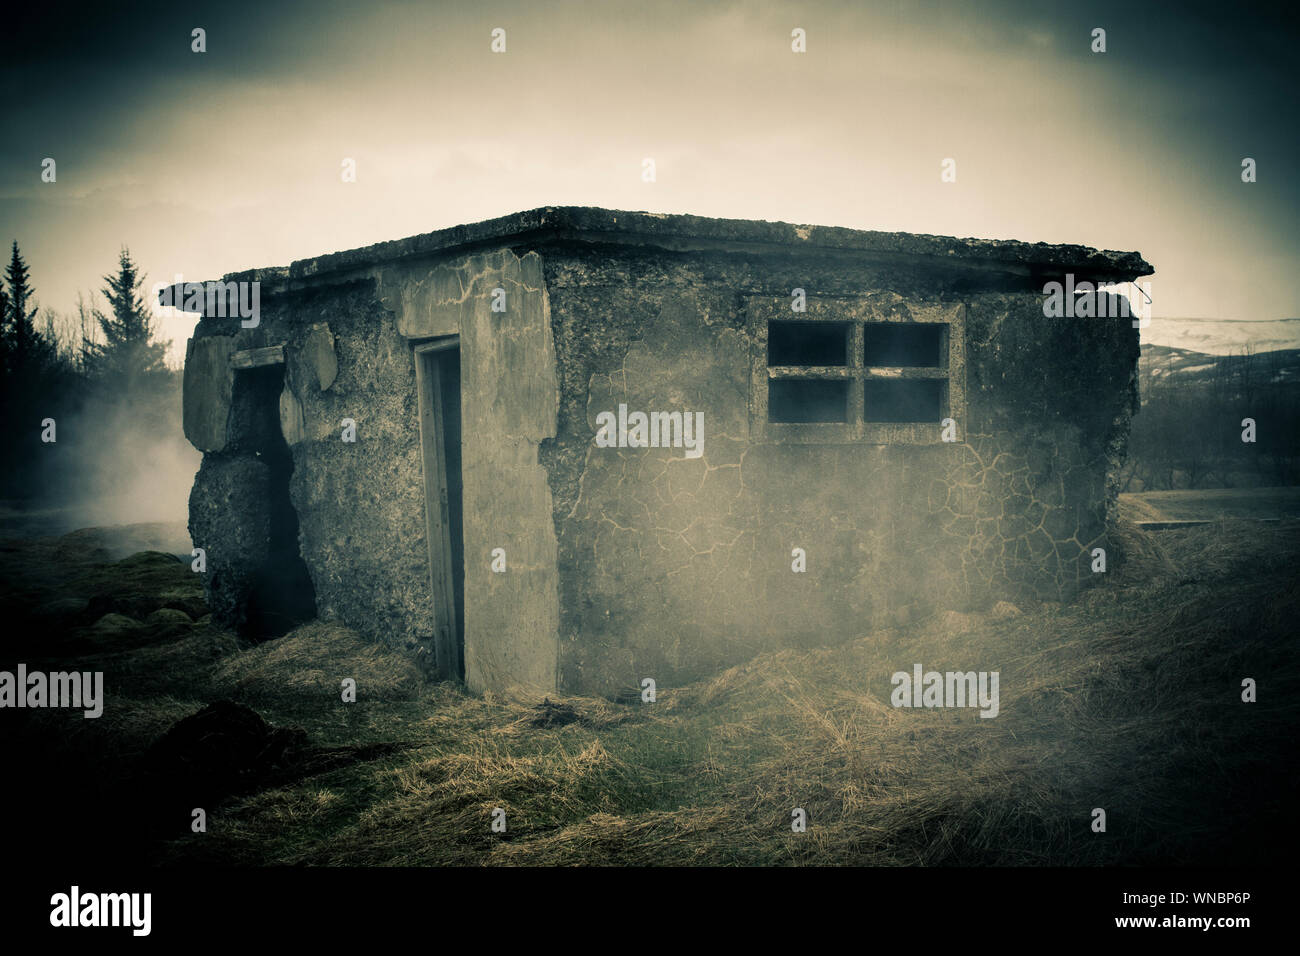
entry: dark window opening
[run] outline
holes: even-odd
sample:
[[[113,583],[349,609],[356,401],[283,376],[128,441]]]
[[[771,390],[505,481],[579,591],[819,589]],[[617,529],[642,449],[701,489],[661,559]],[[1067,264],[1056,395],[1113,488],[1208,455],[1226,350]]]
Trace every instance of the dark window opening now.
[[[942,365],[942,349],[946,325],[935,323],[891,323],[868,323],[864,325],[864,366],[869,367],[938,367]]]
[[[868,422],[900,423],[939,422],[942,417],[945,382],[937,379],[895,379],[891,380],[867,380],[864,384],[864,420]]]
[[[844,322],[800,321],[772,321],[768,327],[768,365],[777,367],[784,366],[847,366],[849,324]]]
[[[237,372],[232,397],[233,433],[239,436],[233,450],[254,455],[268,467],[268,536],[265,562],[255,571],[245,610],[243,636],[259,639],[281,636],[316,615],[314,586],[299,550],[299,520],[290,498],[289,485],[294,466],[292,455],[280,429],[279,398],[283,387],[284,367],[277,364]]]
[[[823,380],[774,380],[769,383],[768,406],[769,420],[773,422],[796,423],[829,422],[846,422],[847,416],[848,381]]]

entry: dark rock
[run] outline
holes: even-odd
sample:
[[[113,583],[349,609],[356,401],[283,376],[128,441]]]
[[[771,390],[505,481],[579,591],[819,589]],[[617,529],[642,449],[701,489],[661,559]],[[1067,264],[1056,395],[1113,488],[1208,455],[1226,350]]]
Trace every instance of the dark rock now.
[[[173,814],[177,803],[210,807],[226,797],[285,784],[306,776],[327,772],[358,761],[376,759],[414,745],[406,742],[383,742],[365,745],[324,748],[310,746],[306,732],[300,727],[276,728],[246,705],[227,700],[215,702],[173,724],[145,753],[139,767],[145,785],[160,805],[169,805]]]
[[[264,780],[292,765],[307,747],[307,734],[300,728],[275,728],[249,707],[230,701],[219,701],[176,723],[148,749],[144,763],[149,770],[166,776],[175,782],[186,781],[205,789],[233,793],[244,783]]]
[[[582,718],[572,706],[561,702],[552,702],[547,698],[535,708],[536,714],[529,722],[532,727],[546,728],[562,726],[577,722],[582,722]]]

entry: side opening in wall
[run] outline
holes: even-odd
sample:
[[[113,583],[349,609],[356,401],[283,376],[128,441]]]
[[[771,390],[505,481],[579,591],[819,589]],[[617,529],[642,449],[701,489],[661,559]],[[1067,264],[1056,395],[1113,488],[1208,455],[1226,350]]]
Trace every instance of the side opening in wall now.
[[[280,429],[279,398],[284,382],[284,364],[269,364],[236,370],[232,403],[238,453],[252,455],[267,466],[267,495],[268,517],[265,559],[252,577],[243,629],[244,635],[255,639],[277,637],[316,616],[315,589],[299,549],[299,521],[290,499],[289,484],[294,465],[292,455]]]

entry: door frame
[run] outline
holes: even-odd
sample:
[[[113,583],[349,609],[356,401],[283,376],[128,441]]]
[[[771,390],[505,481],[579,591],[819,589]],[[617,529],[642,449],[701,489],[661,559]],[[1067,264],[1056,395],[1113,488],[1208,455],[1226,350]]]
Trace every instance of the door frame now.
[[[454,564],[450,525],[446,460],[442,439],[443,411],[438,353],[461,347],[458,334],[417,343],[413,346],[419,411],[419,426],[425,502],[426,529],[435,623],[434,652],[437,671],[444,679],[457,680],[462,672],[462,648],[458,640],[455,605]]]

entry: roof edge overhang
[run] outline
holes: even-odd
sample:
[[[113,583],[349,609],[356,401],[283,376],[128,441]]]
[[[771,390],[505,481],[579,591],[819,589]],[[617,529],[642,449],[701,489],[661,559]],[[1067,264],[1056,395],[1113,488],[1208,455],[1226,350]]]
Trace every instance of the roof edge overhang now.
[[[341,280],[381,266],[411,260],[442,257],[490,246],[525,247],[568,241],[579,243],[687,251],[763,254],[817,254],[835,258],[903,261],[945,269],[993,271],[1044,281],[1072,274],[1085,281],[1123,283],[1154,271],[1139,253],[1104,250],[1078,245],[951,237],[756,220],[721,219],[689,215],[611,210],[598,207],[550,206],[293,262],[290,266],[255,269],[224,275],[222,283],[257,281],[266,295]],[[183,288],[179,285],[162,290],[167,302],[184,302]]]

